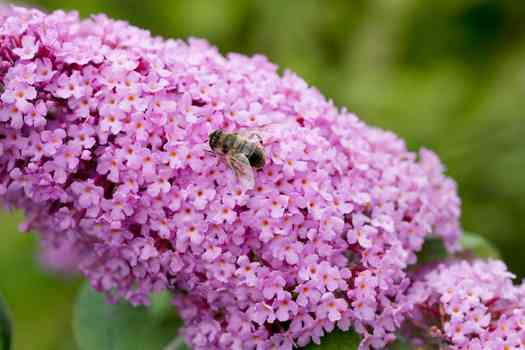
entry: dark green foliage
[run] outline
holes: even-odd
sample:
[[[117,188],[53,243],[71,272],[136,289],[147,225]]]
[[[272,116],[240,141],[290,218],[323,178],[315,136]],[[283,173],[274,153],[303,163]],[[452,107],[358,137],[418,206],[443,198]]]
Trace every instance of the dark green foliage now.
[[[426,265],[430,263],[436,263],[446,259],[449,255],[441,239],[432,237],[425,240],[424,244],[420,252],[417,253],[417,267]]]
[[[463,232],[461,240],[461,250],[451,255],[447,250],[442,240],[436,237],[433,237],[426,239],[422,248],[417,254],[417,264],[411,269],[415,269],[433,263],[437,263],[449,259],[474,259],[478,258],[485,259],[496,259],[500,258],[500,255],[496,248],[480,235],[469,232]]]
[[[352,331],[343,332],[339,330],[335,330],[330,333],[326,335],[321,338],[321,345],[316,345],[315,343],[311,343],[307,346],[302,349],[306,350],[346,350],[356,350],[361,340],[358,334]]]
[[[12,332],[10,319],[5,305],[1,297],[0,298],[0,350],[10,350],[11,346],[11,332]]]
[[[466,254],[469,254],[475,257],[484,258],[490,258],[497,259],[501,258],[500,254],[494,246],[490,242],[480,235],[468,232],[464,232],[461,241],[461,243]]]
[[[74,311],[73,326],[74,335],[80,350],[141,350],[145,349],[152,350],[164,350],[169,343],[174,344],[173,350],[182,350],[186,348],[182,341],[177,341],[176,344],[172,343],[177,334],[177,330],[181,325],[181,321],[176,317],[173,306],[166,302],[166,296],[161,296],[159,300],[155,300],[155,305],[150,311],[144,307],[134,307],[127,303],[109,304],[102,295],[96,292],[86,284],[82,289],[78,297]]]

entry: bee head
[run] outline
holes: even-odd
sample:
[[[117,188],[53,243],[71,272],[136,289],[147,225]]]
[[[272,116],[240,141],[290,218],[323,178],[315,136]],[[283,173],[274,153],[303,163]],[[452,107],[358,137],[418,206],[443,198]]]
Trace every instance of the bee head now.
[[[217,146],[218,148],[218,144],[221,136],[223,132],[219,129],[212,132],[209,136],[209,143],[210,147],[212,150],[216,149]]]

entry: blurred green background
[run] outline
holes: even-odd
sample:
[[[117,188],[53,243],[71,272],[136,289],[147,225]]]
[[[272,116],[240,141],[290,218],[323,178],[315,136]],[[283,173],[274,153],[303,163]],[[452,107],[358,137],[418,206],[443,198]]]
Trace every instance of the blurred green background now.
[[[23,3],[47,9],[76,9],[84,16],[101,12],[151,30],[155,34],[170,37],[202,36],[219,47],[221,52],[262,53],[281,66],[293,70],[341,106],[346,106],[368,122],[394,131],[406,140],[411,150],[423,146],[436,150],[448,168],[448,174],[457,180],[463,204],[462,226],[471,231],[479,232],[494,242],[511,269],[520,277],[525,276],[525,260],[522,255],[525,245],[525,2],[516,0],[349,0],[345,1],[313,0],[263,0],[259,1],[229,0],[148,1],[138,0],[28,0]],[[5,296],[15,320],[15,350],[35,349],[50,350],[72,349],[70,322],[71,301],[80,281],[67,280],[40,270],[35,255],[36,237],[17,233],[16,227],[19,217],[3,215],[0,237],[0,290]]]

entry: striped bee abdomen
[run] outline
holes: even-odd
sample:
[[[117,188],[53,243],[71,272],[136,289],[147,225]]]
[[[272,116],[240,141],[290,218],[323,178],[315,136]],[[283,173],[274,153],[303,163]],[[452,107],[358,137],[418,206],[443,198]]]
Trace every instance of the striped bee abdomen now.
[[[265,160],[264,153],[259,148],[255,147],[255,149],[253,153],[249,156],[249,161],[251,166],[257,169],[258,169],[262,168],[265,164]]]

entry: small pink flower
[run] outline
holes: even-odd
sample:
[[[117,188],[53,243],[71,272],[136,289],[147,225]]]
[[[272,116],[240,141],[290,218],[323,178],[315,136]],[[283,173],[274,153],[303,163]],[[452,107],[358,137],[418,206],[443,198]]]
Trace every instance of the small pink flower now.
[[[315,255],[308,255],[310,256],[306,256],[302,262],[300,271],[299,271],[298,275],[303,281],[307,281],[311,279],[317,279],[317,277],[319,273],[319,266],[318,262],[319,260],[319,256]]]
[[[70,170],[75,169],[79,164],[79,156],[81,152],[81,148],[77,145],[67,145],[63,147],[58,153],[55,159],[55,164],[63,168],[66,168]]]
[[[156,248],[153,246],[149,244],[147,244],[142,248],[139,259],[142,260],[147,260],[154,257],[158,256],[158,252]]]
[[[141,93],[139,89],[122,89],[121,90],[117,89],[117,97],[120,102],[118,106],[120,109],[126,112],[130,112],[135,111],[142,112],[146,109],[147,105],[146,101],[141,97]]]
[[[269,197],[267,201],[268,203],[267,205],[270,209],[270,214],[272,218],[279,218],[283,216],[284,212],[287,207],[289,199],[289,197],[288,196],[280,195],[276,193],[272,193],[270,197]]]
[[[28,84],[24,83],[14,83],[6,87],[6,89],[0,98],[6,103],[11,103],[16,105],[16,107],[22,111],[27,111],[31,107],[31,103],[28,101],[36,98],[36,89],[32,86]]]
[[[155,197],[159,195],[160,193],[165,194],[169,192],[171,188],[171,184],[169,180],[172,174],[171,170],[168,168],[160,169],[156,178],[148,187],[148,192],[151,196]]]
[[[172,231],[174,230],[175,225],[171,221],[164,217],[163,217],[151,220],[151,227],[154,231],[158,231],[158,235],[163,238],[167,239],[171,238]]]
[[[26,112],[24,116],[24,121],[28,126],[43,127],[46,123],[47,108],[45,103],[41,102],[31,106]]]
[[[276,318],[273,307],[264,303],[257,303],[251,306],[250,306],[247,312],[248,317],[253,321],[262,326],[266,322],[273,323]]]
[[[120,178],[120,172],[123,168],[122,161],[117,155],[113,155],[106,153],[101,157],[96,169],[97,172],[103,175],[107,174],[109,180],[113,182],[118,182]]]
[[[353,292],[354,292],[355,297],[361,300],[375,300],[376,296],[375,288],[377,287],[377,279],[371,275],[369,271],[362,271],[356,278],[354,283],[356,287]]]
[[[75,71],[71,76],[67,76],[66,74],[62,74],[58,80],[58,85],[54,92],[56,96],[62,98],[66,99],[72,97],[81,98],[86,91],[86,88],[82,79],[80,73]]]
[[[123,114],[113,113],[109,113],[109,114],[103,117],[100,124],[100,129],[101,131],[110,133],[115,135],[119,133],[123,128],[123,122],[124,116]]]
[[[92,180],[88,180],[87,182],[74,182],[71,186],[72,191],[79,196],[79,204],[81,208],[89,208],[87,207],[98,205],[101,199],[103,194],[103,190],[101,187],[95,186]]]
[[[367,225],[363,225],[365,226],[358,227],[347,232],[347,241],[351,244],[358,243],[364,248],[371,248],[374,236],[377,234],[377,230],[371,226]]]
[[[283,292],[283,288],[285,285],[285,281],[282,277],[278,275],[274,275],[265,281],[265,286],[262,291],[265,298],[267,299],[271,299],[278,294],[282,292]]]
[[[297,287],[295,291],[298,295],[296,303],[301,306],[306,306],[310,303],[314,304],[318,302],[321,297],[321,293],[313,282],[308,282]]]
[[[249,259],[245,256],[241,256],[238,260],[239,267],[235,273],[247,286],[255,287],[258,281],[256,273],[259,266],[259,263],[250,263]]]
[[[95,133],[94,128],[88,125],[77,126],[72,124],[68,130],[68,135],[74,139],[70,142],[72,143],[88,149],[94,146],[96,142],[94,137]]]
[[[292,158],[288,158],[284,160],[284,165],[283,169],[287,175],[292,176],[294,176],[296,171],[301,172],[303,172],[307,170],[307,162],[299,160],[296,160]]]
[[[237,213],[233,210],[234,202],[232,199],[223,199],[225,200],[221,203],[214,201],[210,208],[210,220],[214,223],[219,224],[225,222],[232,224],[237,218]]]
[[[203,241],[204,237],[203,238],[203,233],[206,229],[206,225],[202,224],[197,224],[189,223],[179,228],[177,236],[177,239],[183,242],[187,240],[191,241],[191,243],[195,244],[199,244]]]
[[[10,126],[14,129],[20,129],[23,127],[24,123],[24,119],[22,111],[15,105],[10,105],[12,106],[4,106],[0,111],[0,121],[5,122],[10,122]]]
[[[327,317],[332,322],[336,322],[342,318],[342,313],[347,310],[348,306],[347,302],[343,299],[334,297],[333,293],[324,293],[321,298],[321,304],[317,311],[317,317],[322,318]]]
[[[274,257],[280,260],[285,260],[288,264],[293,265],[297,264],[299,261],[303,247],[303,243],[297,242],[293,243],[284,239],[276,242],[272,248]]]
[[[39,45],[35,42],[34,37],[27,35],[23,37],[22,36],[21,44],[22,42],[22,47],[13,49],[13,52],[17,55],[22,59],[28,60],[33,58],[37,52],[38,50]]]
[[[50,59],[48,58],[43,58],[41,59],[37,59],[36,62],[36,66],[35,75],[34,77],[36,82],[45,82],[50,81],[54,74],[52,63]]]
[[[142,169],[142,175],[147,178],[153,178],[156,174],[157,170],[156,167],[156,163],[155,161],[157,156],[148,149],[144,148],[140,150],[139,157],[137,160],[140,160],[140,165]]]
[[[132,215],[134,211],[132,203],[128,202],[126,198],[122,197],[116,197],[110,200],[102,199],[102,207],[110,211],[110,216],[112,220],[116,220],[120,221]]]
[[[166,145],[166,151],[162,157],[164,163],[167,163],[170,167],[174,169],[183,167],[185,164],[185,160],[190,151],[186,147],[182,146],[170,145]]]
[[[262,104],[255,102],[250,104],[248,110],[241,111],[237,114],[236,119],[241,125],[250,126],[261,126],[269,123],[270,121],[264,112],[262,112]]]
[[[194,186],[190,186],[188,190],[190,198],[193,199],[192,203],[196,209],[200,210],[204,209],[211,200],[215,197],[216,191],[210,188]]]
[[[330,291],[335,291],[339,287],[338,280],[340,279],[340,275],[338,269],[329,265],[325,260],[318,266],[318,271],[314,279],[320,283],[319,287],[323,287]]]
[[[44,150],[47,156],[52,156],[56,153],[58,148],[62,146],[64,140],[67,134],[63,129],[58,128],[51,131],[47,130],[42,132],[42,140],[44,143]]]
[[[296,303],[291,299],[291,294],[287,292],[278,293],[277,300],[274,301],[274,307],[278,308],[275,314],[278,320],[282,322],[288,320],[292,317],[297,313],[298,307]]]
[[[351,303],[354,312],[356,315],[366,321],[370,321],[373,320],[376,311],[375,307],[376,306],[371,303],[364,302],[360,300],[357,300]]]

